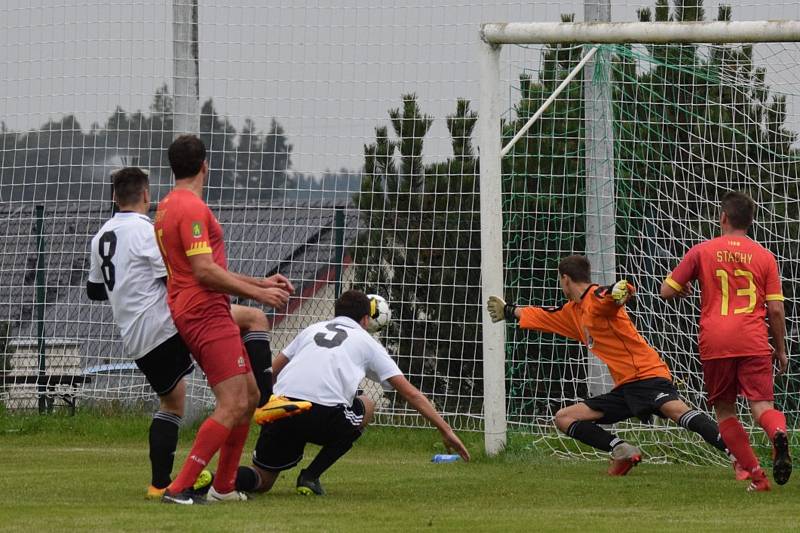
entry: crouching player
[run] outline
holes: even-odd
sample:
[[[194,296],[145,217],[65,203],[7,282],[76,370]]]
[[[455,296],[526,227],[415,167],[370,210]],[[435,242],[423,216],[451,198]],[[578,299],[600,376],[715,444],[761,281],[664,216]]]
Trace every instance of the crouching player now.
[[[319,477],[352,447],[372,418],[375,406],[373,401],[365,396],[356,396],[357,388],[365,375],[377,381],[386,381],[421,414],[439,430],[446,447],[454,450],[467,462],[470,453],[426,397],[404,377],[383,346],[366,331],[369,318],[370,302],[363,292],[352,290],[342,294],[335,304],[335,319],[312,325],[301,332],[274,360],[275,393],[293,400],[304,400],[312,403],[311,409],[294,417],[282,419],[262,427],[253,456],[253,467],[239,466],[235,489],[246,492],[267,492],[283,471],[293,468],[302,460],[306,443],[322,445],[321,450],[308,466],[299,472],[296,485],[298,493],[306,495],[325,495]]]
[[[698,434],[712,446],[727,454],[726,446],[720,437],[717,424],[705,413],[689,408],[682,400],[673,384],[668,366],[638,332],[624,308],[634,289],[625,279],[610,287],[602,287],[591,282],[589,261],[583,256],[573,255],[563,259],[558,266],[560,285],[569,302],[561,307],[550,308],[534,307],[518,307],[492,295],[488,301],[488,310],[493,321],[518,320],[520,328],[558,334],[581,342],[608,366],[615,385],[612,391],[560,409],[555,416],[555,425],[565,434],[597,449],[611,453],[611,464],[608,470],[609,475],[622,476],[641,461],[642,453],[638,448],[604,429],[599,424],[612,424],[635,416],[645,420],[656,414],[674,421],[683,427]]]

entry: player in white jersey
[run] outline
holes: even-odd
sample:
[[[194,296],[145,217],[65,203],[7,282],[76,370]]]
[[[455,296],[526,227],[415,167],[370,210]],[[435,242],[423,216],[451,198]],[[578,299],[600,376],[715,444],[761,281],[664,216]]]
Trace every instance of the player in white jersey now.
[[[129,167],[115,172],[113,176],[114,199],[120,210],[102,226],[91,242],[90,270],[86,289],[88,297],[93,300],[110,300],[115,321],[119,327],[125,354],[135,361],[160,399],[160,405],[153,417],[149,432],[150,457],[152,470],[152,479],[147,494],[149,498],[160,498],[164,488],[170,483],[174,456],[177,444],[179,427],[184,411],[185,385],[184,376],[192,372],[194,366],[188,349],[175,328],[167,303],[165,282],[167,274],[155,237],[152,224],[147,215],[150,201],[148,177],[142,169]],[[210,474],[205,473],[199,477],[198,485],[208,485]]]
[[[297,491],[302,494],[325,494],[318,478],[353,446],[373,417],[375,403],[366,396],[356,396],[359,384],[365,376],[379,382],[386,382],[439,430],[446,447],[455,450],[466,462],[471,458],[467,449],[425,396],[405,378],[384,347],[365,330],[369,320],[369,298],[360,291],[351,290],[342,294],[335,304],[335,319],[309,326],[278,354],[273,362],[275,394],[299,401],[311,401],[312,407],[307,412],[263,426],[253,456],[253,467],[240,466],[236,479],[237,490],[249,492],[270,490],[281,471],[293,468],[303,457],[305,445],[310,442],[323,447],[307,468],[300,471],[297,481]]]

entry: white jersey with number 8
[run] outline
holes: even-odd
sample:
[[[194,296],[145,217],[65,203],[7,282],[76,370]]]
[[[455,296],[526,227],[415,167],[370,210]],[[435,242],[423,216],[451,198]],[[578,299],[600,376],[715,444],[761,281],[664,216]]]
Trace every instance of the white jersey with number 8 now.
[[[166,287],[161,279],[168,275],[155,238],[152,222],[146,215],[130,212],[119,212],[102,226],[91,242],[89,282],[103,284],[109,297],[115,322],[119,327],[125,351],[129,357],[137,360],[177,333],[167,304]]]

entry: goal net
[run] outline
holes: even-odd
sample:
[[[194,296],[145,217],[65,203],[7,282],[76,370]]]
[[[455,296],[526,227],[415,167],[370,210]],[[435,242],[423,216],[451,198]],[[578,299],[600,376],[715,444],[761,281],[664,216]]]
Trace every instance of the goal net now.
[[[719,200],[730,189],[749,191],[759,207],[751,235],[776,255],[782,272],[786,308],[788,354],[797,352],[797,319],[794,302],[800,286],[799,264],[800,210],[797,198],[800,173],[800,43],[748,43],[712,44],[526,44],[506,47],[511,58],[502,135],[505,146],[593,46],[598,46],[594,57],[502,159],[505,277],[508,298],[521,304],[558,305],[564,303],[555,269],[560,258],[573,253],[585,253],[601,264],[592,266],[596,282],[626,277],[639,288],[629,312],[641,333],[667,360],[680,391],[690,405],[707,411],[697,350],[698,297],[667,303],[658,298],[660,284],[690,246],[718,234]],[[589,450],[554,432],[551,419],[558,408],[609,389],[609,380],[597,371],[597,362],[583,345],[542,334],[507,328],[508,424],[533,435],[558,453],[592,455]],[[635,422],[616,425],[617,432],[646,447],[648,455],[691,462],[722,462],[728,460],[690,433],[658,417],[648,424]],[[788,375],[776,378],[776,405],[785,411],[790,427],[797,427],[800,374],[792,365]],[[756,430],[756,442],[764,452],[767,440]]]

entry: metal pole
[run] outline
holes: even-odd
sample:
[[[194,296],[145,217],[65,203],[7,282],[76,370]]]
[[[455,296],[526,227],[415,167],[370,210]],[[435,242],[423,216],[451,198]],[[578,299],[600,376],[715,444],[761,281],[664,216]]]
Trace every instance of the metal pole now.
[[[40,415],[46,413],[48,409],[46,378],[46,348],[44,326],[44,314],[46,293],[45,289],[44,242],[44,205],[35,206],[37,244],[36,289],[35,303],[37,320],[38,375],[38,407]]]
[[[605,285],[613,283],[616,276],[615,249],[616,218],[614,188],[613,135],[608,61],[604,60],[606,51],[601,50],[586,66],[584,81],[585,122],[586,210],[586,255],[590,262],[593,281]],[[587,362],[587,380],[590,397],[602,394],[613,388],[613,381],[605,364],[590,352]],[[611,0],[585,0],[585,21],[590,22],[611,22]]]
[[[187,133],[199,134],[199,66],[198,23],[198,7],[197,0],[173,0],[173,58],[174,100],[173,121],[174,137]]]
[[[495,455],[504,449],[506,442],[505,342],[505,325],[492,323],[485,305],[489,295],[503,295],[502,202],[501,162],[500,81],[500,47],[482,41],[479,45],[480,81],[480,105],[478,123],[480,158],[480,202],[482,306],[483,379],[484,383],[484,428],[485,450],[488,455]]]
[[[335,264],[335,296],[337,301],[341,294],[344,251],[344,242],[345,224],[344,209],[338,206],[335,210],[334,228],[336,241]]]
[[[173,73],[174,95],[173,120],[173,138],[185,134],[200,134],[199,107],[199,63],[198,4],[197,0],[173,0]],[[187,382],[187,398],[184,419],[191,423],[203,415],[203,399],[197,396],[203,394],[204,388],[195,386],[190,378]]]

